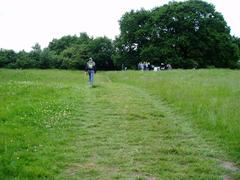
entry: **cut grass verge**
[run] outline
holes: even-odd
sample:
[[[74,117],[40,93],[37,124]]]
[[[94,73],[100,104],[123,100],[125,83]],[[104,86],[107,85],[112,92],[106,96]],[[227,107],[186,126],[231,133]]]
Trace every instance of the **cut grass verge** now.
[[[224,177],[239,177],[238,170],[232,171],[223,166],[226,155],[224,151],[216,147],[212,137],[202,138],[198,132],[202,129],[192,121],[192,116],[188,116],[189,111],[183,111],[184,116],[177,110],[169,106],[168,102],[175,106],[174,101],[161,91],[167,87],[155,85],[155,81],[164,78],[152,73],[144,74],[136,72],[118,72],[100,73],[96,75],[96,83],[94,88],[88,88],[86,79],[80,71],[67,71],[49,70],[45,71],[35,70],[18,71],[8,70],[0,70],[1,81],[0,86],[0,124],[0,177],[7,179],[35,179],[39,178],[58,179],[220,179]],[[165,74],[166,78],[176,76],[170,73],[169,75]],[[176,104],[175,108],[182,108]]]

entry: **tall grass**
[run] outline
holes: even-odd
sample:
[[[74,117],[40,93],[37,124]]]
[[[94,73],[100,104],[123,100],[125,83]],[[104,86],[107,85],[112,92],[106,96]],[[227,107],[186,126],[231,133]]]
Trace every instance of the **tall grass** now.
[[[4,179],[14,178],[25,179],[30,179],[50,177],[59,172],[60,167],[64,166],[65,153],[71,154],[72,149],[65,147],[75,139],[75,134],[69,130],[75,125],[71,118],[76,104],[81,103],[75,101],[76,97],[81,97],[82,94],[76,91],[73,84],[82,84],[79,77],[79,72],[56,71],[50,71],[30,70],[26,71],[18,70],[0,70],[0,158],[0,177]]]
[[[124,83],[143,88],[156,97],[175,107],[178,111],[178,112],[183,114],[190,119],[191,123],[204,134],[209,137],[211,137],[230,154],[240,163],[240,109],[239,111],[240,103],[240,71],[214,69],[216,70],[179,70],[155,72],[122,72],[121,75],[116,73],[108,74],[112,81]]]

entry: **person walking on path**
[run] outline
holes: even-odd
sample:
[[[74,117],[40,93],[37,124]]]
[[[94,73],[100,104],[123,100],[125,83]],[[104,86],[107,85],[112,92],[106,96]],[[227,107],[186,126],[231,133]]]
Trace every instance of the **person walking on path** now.
[[[90,57],[88,62],[86,63],[85,72],[88,73],[89,77],[89,81],[87,82],[89,82],[89,86],[93,87],[94,75],[96,72],[96,65],[92,58]]]

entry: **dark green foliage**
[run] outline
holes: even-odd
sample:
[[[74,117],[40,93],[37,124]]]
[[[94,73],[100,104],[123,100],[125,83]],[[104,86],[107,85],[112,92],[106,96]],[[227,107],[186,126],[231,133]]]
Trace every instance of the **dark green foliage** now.
[[[72,44],[76,44],[78,38],[76,36],[72,36],[68,35],[69,36],[63,36],[62,38],[58,39],[53,39],[49,44],[49,48],[51,51],[55,51],[57,55],[58,54],[59,54],[67,48],[71,46]]]
[[[48,47],[42,50],[40,45],[37,43],[32,47],[32,51],[28,52],[22,51],[16,53],[12,50],[0,50],[0,67],[15,68],[38,68],[45,69],[49,68],[70,69],[84,69],[86,63],[89,57],[93,57],[97,65],[97,68],[101,70],[110,70],[114,69],[113,61],[111,57],[113,52],[113,48],[112,41],[106,37],[102,37],[94,39],[89,37],[86,33],[80,33],[80,37],[74,36],[65,36],[59,39],[55,39],[51,42],[50,42]]]
[[[113,69],[113,63],[111,57],[113,50],[112,44],[111,40],[105,37],[101,38],[97,38],[95,39],[88,36],[87,33],[80,33],[80,37],[74,36],[65,36],[59,39],[55,39],[51,42],[49,44],[48,50],[49,52],[54,54],[57,59],[52,59],[53,61],[51,62],[58,61],[52,64],[54,65],[55,63],[55,68],[70,69],[84,69],[85,65],[87,61],[90,56],[95,60],[98,69],[107,70]]]
[[[58,67],[58,61],[56,57],[55,56],[54,52],[50,51],[48,48],[47,48],[43,49],[43,50],[40,55],[40,59],[39,66],[41,69],[56,68]]]
[[[117,67],[119,67],[123,64],[124,64],[129,67],[134,68],[136,67],[136,65],[140,58],[140,54],[142,49],[150,42],[150,33],[148,24],[150,20],[149,12],[142,9],[142,10],[135,12],[134,11],[128,12],[124,14],[120,21],[120,28],[121,32],[120,36],[116,39],[114,44],[115,46],[115,53],[113,56],[115,64],[116,62]]]
[[[227,25],[222,15],[216,11],[213,5],[200,0],[191,0],[183,2],[170,2],[169,4],[156,8],[151,11],[140,10],[136,12],[132,11],[124,14],[120,21],[121,34],[115,43],[117,47],[117,51],[115,53],[115,61],[120,61],[126,57],[130,59],[126,64],[130,66],[134,66],[140,61],[149,61],[155,64],[160,64],[161,62],[170,63],[175,67],[180,68],[191,68],[195,67],[204,68],[209,66],[222,67],[234,67],[239,57],[237,44],[234,43],[230,34],[230,29]]]
[[[94,39],[90,44],[90,55],[92,56],[96,63],[98,69],[101,70],[110,70],[114,69],[114,67],[113,62],[111,57],[113,52],[113,48],[112,41],[106,37],[101,37]]]
[[[17,54],[12,50],[10,50],[0,49],[0,67],[6,67],[10,68],[15,67],[15,66],[17,59]]]
[[[29,53],[31,64],[31,68],[40,68],[41,60],[41,52],[42,54],[41,46],[37,43],[32,47],[32,51]]]
[[[19,68],[31,68],[32,64],[31,66],[31,60],[29,54],[23,50],[24,51],[20,51],[17,56],[16,66]]]
[[[233,36],[232,39],[233,37],[233,41],[236,46],[237,46],[238,52],[238,56],[239,58],[236,65],[235,64],[235,68],[236,68],[240,69],[240,38]]]

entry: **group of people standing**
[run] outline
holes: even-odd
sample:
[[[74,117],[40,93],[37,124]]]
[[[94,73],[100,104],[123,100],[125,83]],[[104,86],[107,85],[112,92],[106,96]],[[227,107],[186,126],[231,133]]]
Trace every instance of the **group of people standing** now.
[[[157,71],[162,70],[168,70],[172,69],[172,68],[171,64],[167,64],[161,63],[160,66],[155,66],[153,65],[149,62],[141,62],[139,63],[138,64],[138,70],[144,71],[149,70]]]
[[[141,71],[148,70],[152,70],[152,64],[151,66],[150,62],[140,62],[138,65],[138,70],[143,70]]]

